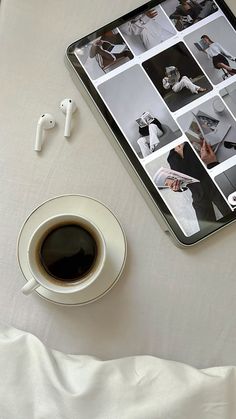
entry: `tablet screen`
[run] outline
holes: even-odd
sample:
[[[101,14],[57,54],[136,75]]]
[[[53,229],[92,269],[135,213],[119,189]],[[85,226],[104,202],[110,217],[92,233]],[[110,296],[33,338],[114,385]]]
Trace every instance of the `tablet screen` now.
[[[209,233],[234,220],[236,204],[236,36],[233,17],[223,2],[208,0],[167,0],[148,2],[142,7],[72,44],[68,50],[68,57],[108,122],[121,146],[179,239],[186,244],[193,243]]]

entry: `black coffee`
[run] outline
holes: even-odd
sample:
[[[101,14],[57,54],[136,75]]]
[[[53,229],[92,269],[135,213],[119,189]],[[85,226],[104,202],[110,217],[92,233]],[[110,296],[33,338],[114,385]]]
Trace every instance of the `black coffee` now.
[[[64,224],[55,228],[47,235],[42,244],[40,250],[40,260],[47,273],[58,280],[65,281],[73,281],[81,279],[91,270],[95,262],[97,254],[97,245],[95,239],[88,230],[77,224]]]

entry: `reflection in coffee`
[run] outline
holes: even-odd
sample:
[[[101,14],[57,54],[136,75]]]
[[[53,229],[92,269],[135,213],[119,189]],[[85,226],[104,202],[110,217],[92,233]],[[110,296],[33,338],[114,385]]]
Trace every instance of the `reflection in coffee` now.
[[[40,259],[43,266],[47,273],[58,280],[67,281],[74,281],[82,279],[93,268],[97,255],[97,250],[98,252],[96,241],[90,232],[78,224],[64,224],[55,228],[47,235],[42,244],[40,250]]]

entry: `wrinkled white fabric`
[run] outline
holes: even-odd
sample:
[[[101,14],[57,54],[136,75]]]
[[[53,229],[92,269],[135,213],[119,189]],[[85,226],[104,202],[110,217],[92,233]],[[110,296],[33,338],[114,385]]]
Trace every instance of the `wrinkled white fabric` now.
[[[62,419],[183,419],[236,419],[236,367],[219,367],[202,370],[198,370],[189,366],[148,356],[131,357],[117,360],[103,361],[87,356],[73,355],[67,355],[54,350],[47,349],[36,337],[28,333],[7,327],[1,327],[0,338],[0,419],[45,419],[49,418]]]

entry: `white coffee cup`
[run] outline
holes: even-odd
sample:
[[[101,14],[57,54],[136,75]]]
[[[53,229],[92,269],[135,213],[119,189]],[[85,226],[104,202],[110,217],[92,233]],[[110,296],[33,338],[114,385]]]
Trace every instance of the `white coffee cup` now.
[[[231,193],[228,197],[228,201],[230,205],[235,206],[236,206],[236,192]]]
[[[32,277],[22,289],[22,292],[26,295],[31,294],[37,287],[41,286],[52,292],[68,294],[78,292],[90,286],[98,278],[102,271],[105,263],[106,255],[106,244],[102,233],[98,227],[90,220],[86,218],[72,214],[61,214],[49,218],[42,222],[33,232],[29,241],[27,252],[27,258],[29,267]],[[77,225],[81,227],[91,235],[95,241],[97,250],[94,262],[89,271],[77,279],[63,281],[51,275],[45,268],[40,258],[40,252],[42,244],[48,235],[53,231],[65,225]]]

